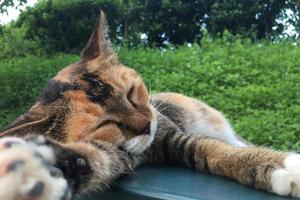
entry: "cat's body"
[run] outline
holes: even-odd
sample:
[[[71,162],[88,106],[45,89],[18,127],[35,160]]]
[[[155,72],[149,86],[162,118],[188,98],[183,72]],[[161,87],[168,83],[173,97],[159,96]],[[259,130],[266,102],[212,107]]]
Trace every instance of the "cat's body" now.
[[[222,114],[204,103],[180,94],[170,93],[155,94],[150,97],[142,80],[135,71],[120,64],[110,46],[106,33],[104,14],[102,12],[99,21],[87,45],[82,54],[80,61],[71,65],[60,72],[50,81],[34,106],[26,113],[18,118],[14,123],[1,133],[0,147],[0,199],[15,200],[19,199],[56,200],[67,200],[78,194],[84,193],[97,189],[103,189],[122,174],[130,172],[143,163],[184,165],[200,171],[205,171],[217,175],[225,176],[246,185],[278,194],[300,197],[300,156],[292,153],[277,152],[267,149],[249,146],[244,140],[238,137]],[[3,136],[18,136],[26,139],[21,139],[16,137],[8,138]],[[35,134],[45,137],[27,137]]]

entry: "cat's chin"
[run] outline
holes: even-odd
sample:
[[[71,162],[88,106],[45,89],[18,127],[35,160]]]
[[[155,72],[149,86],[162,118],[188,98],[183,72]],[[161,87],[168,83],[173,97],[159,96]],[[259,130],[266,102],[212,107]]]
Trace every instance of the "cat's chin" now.
[[[151,121],[150,130],[150,134],[145,134],[139,135],[125,142],[123,147],[129,152],[133,153],[134,154],[140,154],[144,152],[152,143],[152,142],[154,139],[155,134],[157,130],[157,122],[156,117],[155,119]]]

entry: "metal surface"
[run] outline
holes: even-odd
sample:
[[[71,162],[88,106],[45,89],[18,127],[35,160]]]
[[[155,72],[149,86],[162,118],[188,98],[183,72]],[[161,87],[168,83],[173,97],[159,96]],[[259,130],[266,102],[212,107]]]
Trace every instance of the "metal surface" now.
[[[87,198],[82,198],[82,200],[103,200],[108,199],[113,200],[130,199],[135,200],[139,199],[152,200],[156,199],[179,200],[193,200],[197,199],[202,200],[286,200],[291,198],[285,198],[264,192],[255,190],[241,185],[228,179],[211,175],[199,173],[189,169],[169,166],[167,167],[141,167],[133,174],[121,178],[113,185],[112,189],[104,193],[93,194],[93,195]]]

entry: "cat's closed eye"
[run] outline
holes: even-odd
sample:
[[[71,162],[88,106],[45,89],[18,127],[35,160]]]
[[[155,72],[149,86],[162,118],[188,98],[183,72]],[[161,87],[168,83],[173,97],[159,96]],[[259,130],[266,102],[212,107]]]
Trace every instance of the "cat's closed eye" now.
[[[98,124],[98,127],[97,125],[96,130],[102,128],[106,126],[115,125],[124,133],[126,133],[130,130],[131,131],[136,131],[131,129],[133,128],[131,128],[123,124],[116,121],[110,120],[106,120]]]
[[[127,99],[133,107],[137,109],[137,105],[134,101],[134,98],[133,97],[135,88],[136,87],[132,86],[127,94]]]
[[[117,123],[111,120],[106,120],[101,122],[96,126],[95,130],[96,129],[98,129],[104,126],[114,123]]]

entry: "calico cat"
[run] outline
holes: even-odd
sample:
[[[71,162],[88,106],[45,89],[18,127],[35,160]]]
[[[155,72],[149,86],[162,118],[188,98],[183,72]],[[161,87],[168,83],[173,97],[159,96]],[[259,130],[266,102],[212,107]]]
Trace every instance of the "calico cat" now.
[[[78,62],[72,64],[61,71],[50,81],[34,105],[1,133],[0,146],[0,199],[13,200],[21,199],[52,200],[66,200],[71,199],[75,196],[97,190],[103,190],[115,179],[121,175],[133,171],[139,164],[170,164],[187,166],[199,171],[227,177],[245,185],[277,194],[287,196],[300,197],[300,155],[275,151],[269,149],[252,146],[235,134],[229,123],[220,112],[200,101],[175,93],[163,93],[149,96],[145,85],[137,72],[119,63],[108,38],[105,17],[102,11],[96,26]]]

